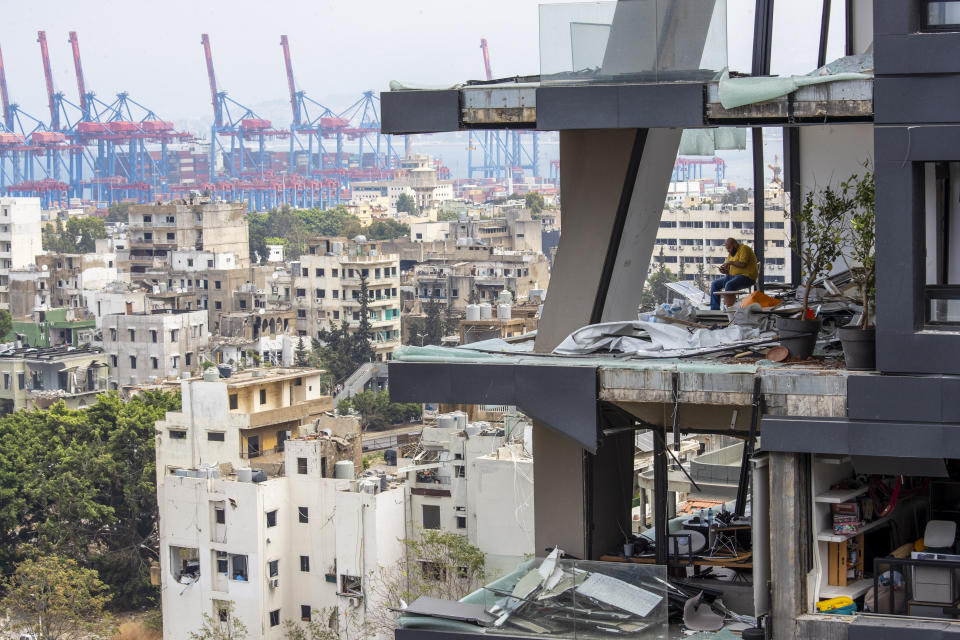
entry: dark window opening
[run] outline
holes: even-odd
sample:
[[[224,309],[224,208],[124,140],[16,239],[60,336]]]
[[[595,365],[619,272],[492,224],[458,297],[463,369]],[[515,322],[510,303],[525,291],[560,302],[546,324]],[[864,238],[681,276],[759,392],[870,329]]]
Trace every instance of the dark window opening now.
[[[301,621],[305,621],[307,622],[311,621],[311,607],[308,605],[301,605]]]
[[[440,507],[437,505],[422,505],[422,513],[423,529],[440,529]]]
[[[273,627],[280,625],[280,610],[278,609],[270,612],[269,617],[270,626]]]
[[[301,572],[310,572],[310,560],[309,556],[305,556],[301,555],[300,557],[300,568]]]
[[[277,577],[279,572],[279,560],[273,560],[268,562],[268,571],[269,577]]]
[[[298,507],[298,519],[299,523],[309,523],[309,518],[308,507]]]
[[[208,441],[221,442],[225,442],[225,432],[215,432],[211,431],[207,433],[207,437]]]
[[[232,411],[238,409],[238,394],[229,394],[229,407]]]
[[[186,439],[186,430],[169,430],[169,435],[170,439]]]
[[[276,526],[277,522],[277,510],[273,510],[266,513],[266,527],[272,527]]]
[[[297,457],[297,470],[298,474],[308,474],[307,458]]]

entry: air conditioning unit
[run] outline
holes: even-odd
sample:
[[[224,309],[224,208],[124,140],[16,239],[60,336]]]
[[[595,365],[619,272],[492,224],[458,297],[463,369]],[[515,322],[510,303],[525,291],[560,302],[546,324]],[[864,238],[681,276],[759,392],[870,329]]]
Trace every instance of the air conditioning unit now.
[[[271,589],[275,589],[279,587],[279,579],[277,578],[273,578],[269,580],[269,586]]]

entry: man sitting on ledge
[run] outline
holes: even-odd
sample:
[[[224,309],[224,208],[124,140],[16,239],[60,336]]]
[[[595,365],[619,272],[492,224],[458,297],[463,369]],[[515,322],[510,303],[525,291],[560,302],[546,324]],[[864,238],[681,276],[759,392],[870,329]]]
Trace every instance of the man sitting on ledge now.
[[[711,310],[720,310],[720,291],[735,291],[748,288],[754,285],[759,275],[757,259],[753,250],[745,244],[739,242],[733,238],[727,238],[725,244],[729,256],[719,270],[724,275],[714,280],[711,285]],[[733,303],[734,297],[724,295],[725,302],[728,307]]]

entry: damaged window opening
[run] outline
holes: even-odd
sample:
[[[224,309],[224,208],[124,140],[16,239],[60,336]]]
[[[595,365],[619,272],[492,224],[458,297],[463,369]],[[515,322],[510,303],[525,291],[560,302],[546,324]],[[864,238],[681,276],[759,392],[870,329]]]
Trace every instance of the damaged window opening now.
[[[960,244],[960,168],[960,162],[929,162],[924,164],[925,198],[924,233],[926,262],[923,298],[925,314],[923,325],[932,328],[954,330],[960,329],[960,260],[956,259],[957,248]]]
[[[363,595],[362,588],[362,580],[360,577],[343,574],[340,578],[341,587],[339,595],[358,597]]]

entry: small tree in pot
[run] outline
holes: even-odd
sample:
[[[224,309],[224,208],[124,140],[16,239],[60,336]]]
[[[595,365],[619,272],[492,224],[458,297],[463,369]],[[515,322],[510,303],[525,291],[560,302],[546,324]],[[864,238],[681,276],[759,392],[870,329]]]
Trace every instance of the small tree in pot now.
[[[801,314],[799,319],[779,318],[778,325],[782,344],[788,348],[793,356],[805,358],[812,354],[820,328],[820,319],[810,319],[808,314],[810,294],[816,279],[830,272],[835,260],[841,256],[844,220],[852,205],[845,186],[838,189],[828,186],[821,190],[808,192],[805,196],[800,212],[792,221],[793,232],[790,244],[801,262],[803,291]]]
[[[857,288],[863,309],[859,326],[849,326],[841,328],[839,333],[843,346],[847,368],[857,370],[870,370],[875,368],[875,329],[871,326],[870,319],[874,304],[876,282],[875,227],[875,201],[874,176],[869,163],[864,163],[865,174],[852,176],[843,187],[852,204],[852,210],[846,225],[846,249],[843,258],[850,270],[851,277]]]

